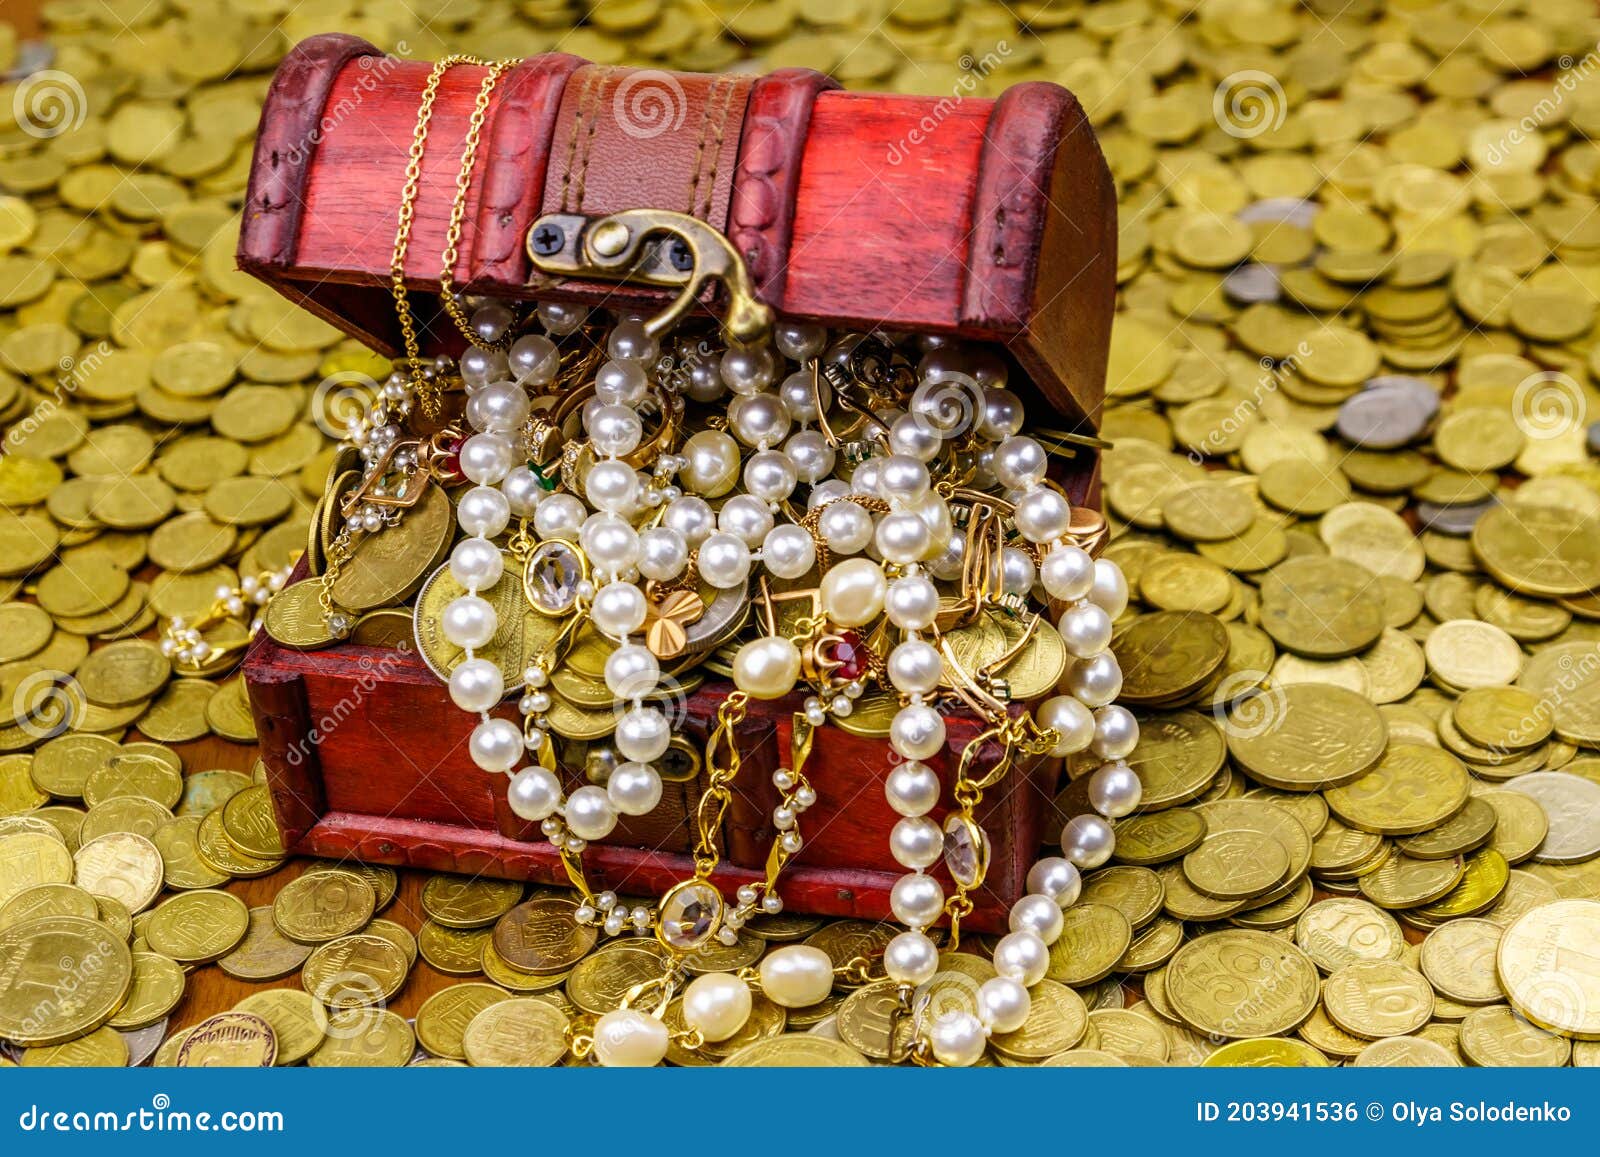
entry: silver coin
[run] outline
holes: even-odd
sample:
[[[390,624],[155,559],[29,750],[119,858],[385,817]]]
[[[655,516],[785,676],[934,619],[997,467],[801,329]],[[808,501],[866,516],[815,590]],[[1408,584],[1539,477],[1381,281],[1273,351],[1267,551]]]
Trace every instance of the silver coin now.
[[[1549,821],[1549,833],[1532,858],[1539,862],[1562,864],[1582,863],[1600,854],[1600,785],[1576,775],[1560,772],[1537,772],[1518,777],[1506,783],[1505,787],[1532,797],[1544,808]]]
[[[1237,220],[1249,224],[1260,222],[1289,223],[1304,229],[1310,228],[1320,208],[1316,202],[1291,197],[1261,199],[1245,207],[1235,215]]]
[[[1232,270],[1223,278],[1223,289],[1231,299],[1248,303],[1268,303],[1277,301],[1283,296],[1278,272],[1270,266],[1258,264],[1248,264]]]
[[[168,1017],[139,1030],[119,1031],[127,1046],[129,1054],[128,1067],[138,1067],[144,1065],[153,1056],[165,1039],[168,1022]]]
[[[1396,376],[1376,381],[1340,405],[1336,426],[1340,435],[1355,445],[1372,449],[1391,449],[1401,447],[1419,438],[1428,429],[1439,409],[1439,397],[1430,387],[1416,379],[1403,379]]]
[[[687,656],[699,655],[719,645],[741,628],[749,612],[750,600],[747,588],[742,586],[718,591],[699,618],[685,628],[686,643],[682,655]]]
[[[1468,536],[1480,517],[1499,504],[1498,500],[1491,499],[1483,502],[1466,505],[1446,505],[1428,502],[1417,502],[1416,509],[1419,520],[1425,528],[1456,536]]]

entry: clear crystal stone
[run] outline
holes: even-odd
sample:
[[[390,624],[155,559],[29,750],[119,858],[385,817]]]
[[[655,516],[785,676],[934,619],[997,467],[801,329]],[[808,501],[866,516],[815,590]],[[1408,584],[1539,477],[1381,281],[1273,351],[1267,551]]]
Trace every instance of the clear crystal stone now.
[[[526,575],[527,593],[539,610],[547,614],[562,614],[571,610],[576,603],[579,585],[583,579],[583,566],[575,549],[564,542],[551,541],[541,544],[528,561]]]
[[[662,902],[660,916],[660,938],[670,947],[686,951],[697,949],[709,941],[721,923],[723,903],[720,893],[711,885],[702,881],[690,881],[673,888]]]
[[[944,862],[954,880],[963,887],[972,888],[982,881],[988,867],[989,849],[981,830],[958,815],[951,815],[945,823]]]

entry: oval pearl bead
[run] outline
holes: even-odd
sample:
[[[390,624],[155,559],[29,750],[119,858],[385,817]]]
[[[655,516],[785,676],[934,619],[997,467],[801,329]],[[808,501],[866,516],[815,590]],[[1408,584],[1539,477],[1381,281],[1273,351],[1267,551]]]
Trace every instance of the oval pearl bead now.
[[[748,1020],[753,1006],[753,999],[747,982],[727,973],[709,973],[695,978],[684,990],[682,1010],[685,1023],[690,1027],[699,1030],[706,1041],[715,1042],[727,1040],[738,1032]]]
[[[739,689],[758,699],[777,699],[792,691],[801,673],[801,654],[793,641],[783,636],[770,636],[744,643],[735,655],[732,678]]]
[[[659,1064],[666,1054],[669,1042],[669,1032],[664,1023],[635,1009],[619,1009],[602,1015],[595,1024],[593,1035],[595,1056],[601,1065],[608,1067],[649,1067]]]
[[[1041,727],[1056,731],[1060,738],[1051,752],[1052,757],[1060,758],[1085,750],[1094,738],[1095,719],[1088,708],[1072,696],[1054,696],[1039,705],[1035,717]]]
[[[702,430],[687,439],[681,448],[681,457],[688,462],[679,473],[680,480],[686,489],[706,497],[717,497],[730,491],[739,480],[740,452],[738,444],[732,436],[718,430]]]
[[[977,996],[978,1018],[995,1033],[1006,1033],[1018,1030],[1026,1020],[1031,1008],[1031,997],[1026,990],[1016,979],[997,975],[980,985]]]
[[[1040,859],[1034,864],[1028,874],[1026,884],[1029,892],[1050,897],[1062,909],[1075,903],[1081,892],[1081,876],[1077,868],[1065,857],[1051,856]]]
[[[919,761],[910,760],[893,767],[885,780],[885,795],[891,807],[901,816],[912,817],[925,815],[937,805],[940,793],[940,783],[936,774],[925,764]]]
[[[770,952],[759,964],[760,982],[764,995],[775,1003],[787,1008],[804,1008],[816,1004],[828,996],[833,986],[833,968],[831,958],[821,949],[804,945],[785,945]]]
[[[914,928],[924,928],[935,922],[942,913],[945,899],[942,887],[933,877],[920,873],[909,873],[898,878],[891,889],[891,910],[900,922]]]
[[[1048,945],[1060,937],[1064,921],[1061,907],[1047,896],[1028,894],[1018,899],[1011,909],[1008,918],[1008,924],[1011,931],[1029,930],[1035,933]]]
[[[982,1057],[988,1038],[982,1024],[975,1015],[964,1010],[957,1009],[943,1013],[935,1020],[930,1033],[930,1045],[935,1059],[948,1067],[969,1067]]]
[[[862,626],[876,619],[882,612],[888,586],[880,565],[868,559],[848,559],[833,566],[823,578],[820,590],[822,607],[830,620],[843,627]]]
[[[523,755],[524,749],[521,729],[507,720],[495,718],[480,722],[474,729],[469,740],[469,752],[475,764],[483,770],[493,772],[507,772],[517,765]]]
[[[777,577],[785,579],[797,579],[809,572],[815,562],[815,545],[810,535],[801,527],[791,524],[773,527],[765,536],[762,546],[762,562],[766,569]]]

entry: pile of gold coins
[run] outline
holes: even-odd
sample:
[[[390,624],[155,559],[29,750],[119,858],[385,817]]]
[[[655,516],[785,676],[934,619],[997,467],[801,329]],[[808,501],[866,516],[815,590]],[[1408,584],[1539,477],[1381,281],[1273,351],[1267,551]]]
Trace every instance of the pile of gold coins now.
[[[1600,857],[1600,481],[1587,434],[1599,400],[1600,208],[1600,20],[1587,2],[970,2],[954,0],[573,0],[364,2],[45,0],[45,51],[1,26],[0,223],[0,964],[35,983],[0,992],[0,1064],[569,1064],[568,1036],[660,970],[654,944],[574,926],[567,895],[484,879],[398,877],[386,868],[285,861],[259,774],[246,774],[254,730],[236,665],[251,609],[209,628],[220,657],[197,677],[177,678],[153,631],[158,619],[199,619],[302,551],[332,458],[330,402],[351,379],[382,379],[388,365],[232,268],[257,112],[273,64],[301,36],[338,28],[417,59],[566,50],[597,61],[699,70],[819,66],[852,86],[968,98],[1031,79],[1065,83],[1086,106],[1118,184],[1120,298],[1102,421],[1109,548],[1136,592],[1114,644],[1141,727],[1142,812],[1119,823],[1116,861],[1087,878],[1023,1028],[990,1041],[995,1064],[1596,1065],[1600,1051]],[[718,1053],[727,1064],[858,1064],[902,1061],[909,1033],[892,985],[848,969],[830,1000],[799,1013],[764,1004]],[[789,915],[760,919],[697,968],[753,965],[771,944],[805,939],[842,966],[880,953],[890,927]],[[923,994],[931,1014],[965,1003],[992,973],[987,938],[967,936]],[[20,995],[43,986],[75,994],[51,1003]]]

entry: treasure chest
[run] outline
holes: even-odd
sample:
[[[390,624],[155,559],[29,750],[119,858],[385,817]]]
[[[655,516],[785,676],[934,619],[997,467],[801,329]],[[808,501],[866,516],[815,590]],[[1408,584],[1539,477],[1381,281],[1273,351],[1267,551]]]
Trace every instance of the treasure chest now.
[[[1081,105],[1053,83],[1020,83],[996,99],[853,94],[811,70],[711,77],[602,66],[554,53],[506,66],[488,101],[479,98],[486,67],[463,63],[437,78],[425,151],[412,149],[431,65],[391,58],[357,38],[328,34],[300,43],[280,65],[262,115],[237,257],[240,267],[384,355],[407,349],[394,302],[397,283],[407,291],[416,346],[426,355],[460,355],[465,344],[441,304],[441,272],[467,292],[511,299],[723,314],[759,302],[781,318],[845,329],[955,336],[989,345],[1056,451],[1051,474],[1076,506],[1098,503],[1095,429],[1115,294],[1115,217],[1111,179]],[[398,614],[324,650],[293,650],[261,635],[244,667],[285,845],[304,854],[565,883],[561,855],[506,805],[504,778],[482,773],[467,756],[474,717],[454,707]],[[865,705],[846,726],[818,728],[807,770],[817,794],[804,849],[786,869],[780,888],[788,911],[881,920],[899,874],[886,838],[897,817],[885,799],[886,725]],[[590,883],[629,896],[657,896],[690,873],[707,735],[733,685],[715,675],[693,682],[678,708],[662,803],[583,853]],[[774,770],[787,764],[798,697],[750,703],[736,736],[744,762],[722,820],[723,861],[713,880],[728,893],[761,878],[773,840]],[[979,812],[993,855],[969,927],[1000,931],[1047,830],[1061,762],[1039,757],[1016,766]],[[655,215],[706,235],[687,260],[679,243],[659,245],[624,278],[598,267],[618,245],[578,244],[600,219],[649,226]],[[960,755],[987,725],[962,711],[947,715],[947,749],[929,762],[949,785]],[[565,743],[561,771],[572,789],[594,773],[595,750]],[[409,184],[408,243],[396,274],[397,211]],[[458,190],[461,157],[469,143],[478,150],[470,179]],[[703,278],[697,264],[716,260],[724,276]]]

